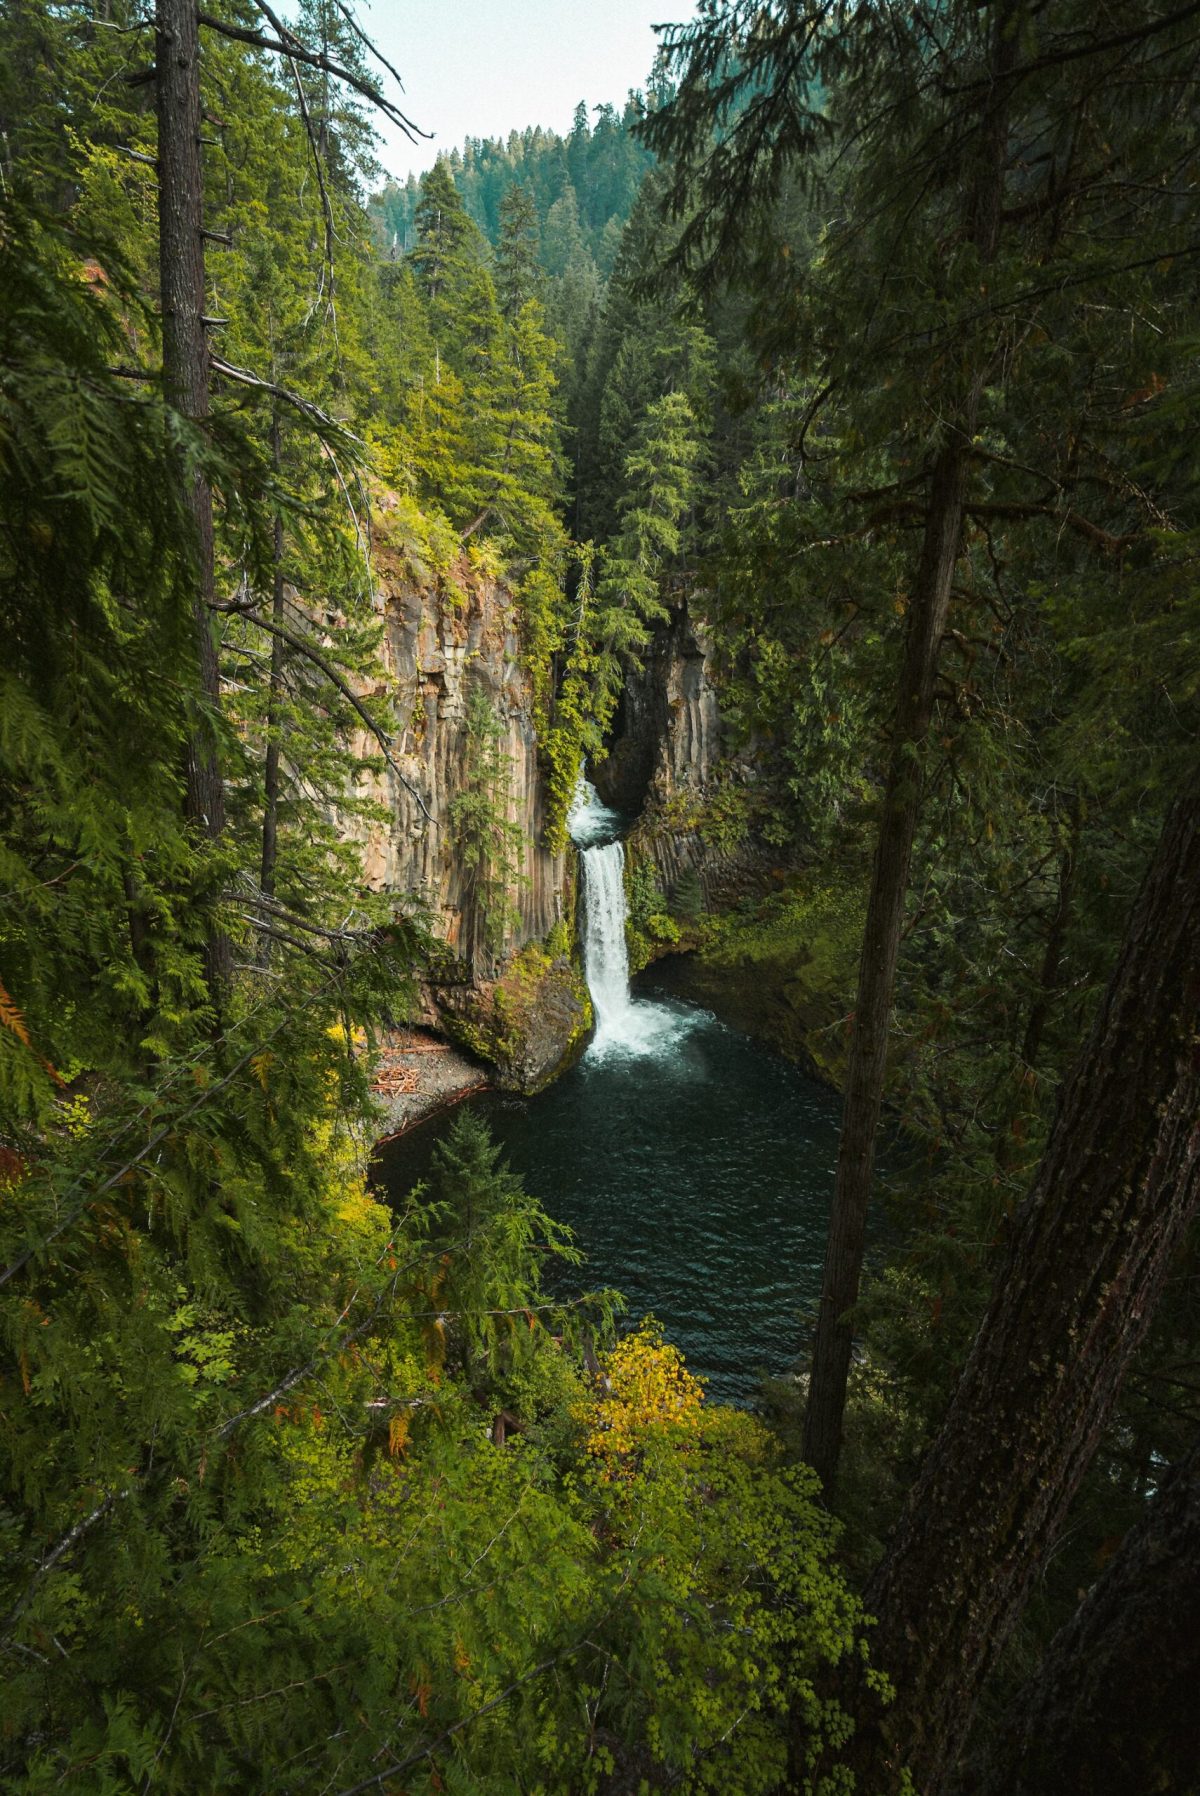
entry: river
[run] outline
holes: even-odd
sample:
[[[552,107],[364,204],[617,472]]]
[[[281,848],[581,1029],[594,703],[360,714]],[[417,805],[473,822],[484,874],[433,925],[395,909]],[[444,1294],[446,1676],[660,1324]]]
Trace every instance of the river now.
[[[536,1099],[477,1098],[516,1172],[551,1214],[574,1230],[587,1264],[571,1275],[580,1286],[614,1286],[625,1294],[633,1319],[651,1310],[716,1397],[743,1402],[752,1399],[760,1373],[785,1374],[802,1350],[802,1315],[817,1299],[836,1156],[839,1100],[788,1063],[702,1010],[657,991],[652,976],[630,984],[625,956],[621,821],[584,788],[572,813],[572,833],[581,851],[584,892],[583,958],[598,1022],[594,1039],[580,1063]],[[413,1130],[382,1150],[377,1177],[396,1199],[424,1174],[445,1117]]]

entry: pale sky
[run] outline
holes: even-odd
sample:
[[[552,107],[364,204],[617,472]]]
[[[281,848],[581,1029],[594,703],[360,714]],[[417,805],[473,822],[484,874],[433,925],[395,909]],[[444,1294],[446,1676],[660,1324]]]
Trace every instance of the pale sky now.
[[[422,129],[436,133],[433,143],[410,144],[398,130],[380,121],[380,160],[387,172],[400,180],[431,165],[439,153],[460,146],[466,135],[506,138],[510,130],[540,124],[565,135],[577,103],[623,105],[628,90],[643,87],[654,61],[656,42],[652,24],[691,18],[694,0],[597,0],[590,5],[574,0],[372,0],[359,0],[359,20],[405,81],[399,105]],[[374,66],[389,96],[394,95],[394,81]]]

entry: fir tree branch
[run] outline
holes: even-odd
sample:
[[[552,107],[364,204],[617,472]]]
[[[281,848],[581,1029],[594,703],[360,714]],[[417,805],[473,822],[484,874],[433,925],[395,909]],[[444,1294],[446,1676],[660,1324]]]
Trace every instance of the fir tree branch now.
[[[1005,82],[1013,84],[1036,72],[1144,42],[1200,14],[1200,0],[1193,0],[1190,4],[1151,22],[1106,38],[1051,51],[998,75],[990,73],[971,82],[957,85],[938,84],[938,91],[946,96],[978,92],[982,88]]]
[[[257,909],[265,910],[273,917],[278,917],[291,926],[334,942],[354,944],[370,941],[377,933],[374,926],[356,930],[345,928],[331,929],[303,918],[255,887],[251,892],[250,901]]]
[[[0,1271],[0,1286],[4,1285],[27,1265],[37,1252],[43,1251],[71,1227],[110,1190],[114,1188],[170,1135],[207,1104],[238,1075],[292,1019],[286,1014],[263,1039],[255,1041],[219,1080],[203,1089],[201,1093],[183,1112],[154,1130],[142,1147],[86,1197],[84,1201],[66,1215],[34,1246],[29,1247]]]
[[[987,520],[1021,521],[1042,517],[1058,522],[1062,528],[1074,531],[1109,555],[1120,555],[1135,541],[1135,532],[1117,536],[1071,509],[1063,510],[1048,502],[976,502],[966,505],[966,513],[972,520],[983,523]],[[906,518],[917,521],[924,517],[926,507],[920,500],[913,499],[895,501],[876,510],[868,521],[868,529],[895,519]]]
[[[359,1796],[431,1756],[460,1732],[504,1703],[518,1689],[586,1649],[598,1651],[593,1635],[603,1636],[603,1628],[616,1609],[633,1576],[637,1562],[635,1556],[646,1524],[642,1521],[630,1544],[630,1557],[618,1586],[599,1617],[594,1618],[586,1633],[572,1644],[551,1655],[514,1680],[497,1696],[450,1726],[429,1745],[388,1766],[382,1771],[338,1792],[338,1796]]]

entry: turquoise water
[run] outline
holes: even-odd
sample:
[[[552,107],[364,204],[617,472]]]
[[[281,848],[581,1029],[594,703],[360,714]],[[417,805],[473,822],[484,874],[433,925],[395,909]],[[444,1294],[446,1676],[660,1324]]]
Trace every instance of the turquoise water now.
[[[572,1227],[588,1262],[569,1276],[577,1289],[610,1285],[625,1293],[633,1319],[651,1310],[716,1396],[744,1402],[752,1398],[760,1369],[777,1376],[789,1370],[804,1346],[802,1313],[817,1301],[834,1173],[840,1100],[786,1062],[706,1013],[638,982],[633,993],[636,1024],[628,1051],[610,1044],[590,1054],[545,1093],[529,1101],[490,1096],[475,1101],[528,1189],[554,1217]],[[449,1121],[443,1116],[382,1149],[377,1174],[381,1187],[396,1200],[424,1175],[434,1143]]]

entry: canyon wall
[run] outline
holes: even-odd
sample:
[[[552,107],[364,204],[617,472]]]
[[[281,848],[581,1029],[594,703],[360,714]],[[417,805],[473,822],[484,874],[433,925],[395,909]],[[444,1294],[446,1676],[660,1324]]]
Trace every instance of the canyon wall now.
[[[710,911],[725,908],[752,889],[761,877],[766,856],[752,829],[740,827],[747,810],[745,796],[758,779],[752,758],[732,753],[723,741],[712,640],[702,621],[693,615],[685,598],[676,598],[669,622],[656,632],[640,670],[627,675],[609,756],[593,772],[601,800],[637,818],[627,845],[632,863],[649,859],[668,898],[688,882],[698,884],[703,903]]]
[[[389,500],[377,501],[377,530],[373,556],[377,607],[384,627],[381,680],[362,692],[379,720],[389,720],[394,766],[366,776],[363,789],[387,812],[385,821],[347,824],[361,848],[367,885],[397,895],[407,912],[422,915],[446,951],[423,989],[419,1021],[443,1031],[491,1065],[498,1083],[521,1091],[538,1089],[582,1046],[590,1019],[585,992],[571,959],[576,871],[574,852],[549,853],[543,843],[547,791],[538,759],[531,678],[521,659],[516,606],[503,582],[463,557],[448,576],[432,579],[389,535]],[[495,778],[490,801],[511,830],[499,857],[512,863],[505,893],[481,892],[464,864],[464,822],[454,801],[479,786],[480,756],[490,751],[470,725],[472,703],[478,720],[481,707],[484,698]],[[379,754],[377,742],[364,730],[356,746],[365,759]]]

